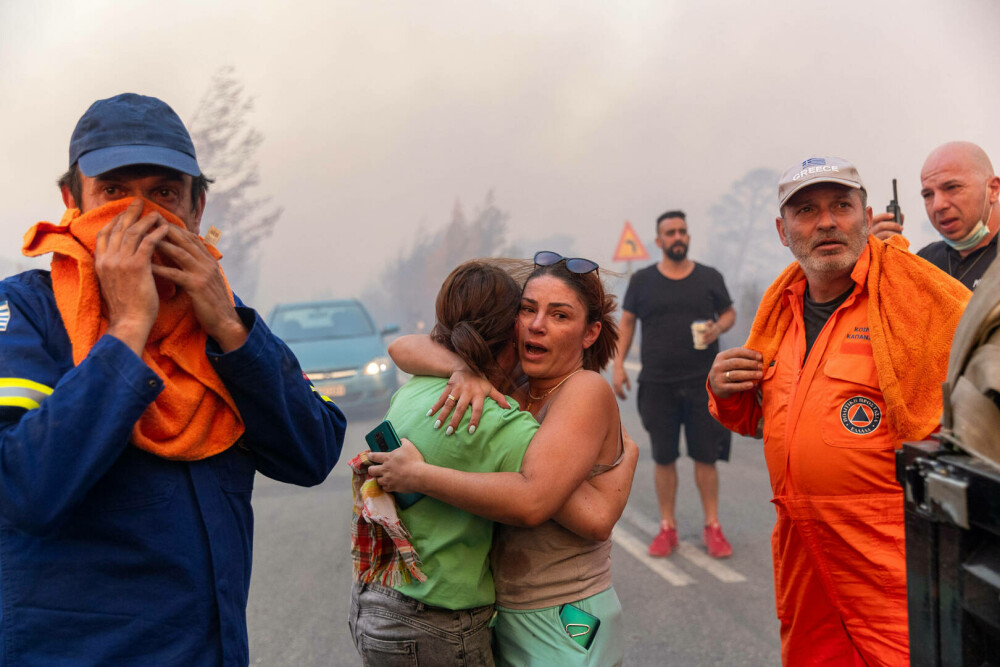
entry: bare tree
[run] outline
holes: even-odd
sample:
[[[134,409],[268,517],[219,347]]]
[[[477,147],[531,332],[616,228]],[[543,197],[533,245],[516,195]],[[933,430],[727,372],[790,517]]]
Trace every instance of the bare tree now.
[[[245,300],[252,300],[258,281],[261,242],[270,235],[282,212],[281,207],[270,206],[270,197],[255,196],[260,179],[255,155],[263,139],[262,134],[249,124],[249,116],[253,109],[253,98],[248,95],[231,66],[225,66],[216,71],[190,122],[189,127],[203,173],[214,180],[202,222],[203,234],[212,224],[223,233],[217,245],[224,256],[223,266],[234,290]]]
[[[775,218],[777,213],[775,192],[779,174],[771,169],[759,168],[748,171],[740,180],[733,183],[730,191],[722,196],[718,202],[709,209],[712,225],[713,242],[707,260],[722,271],[737,308],[737,327],[730,335],[730,342],[735,342],[747,333],[764,290],[792,259],[786,248],[780,244],[775,229]]]
[[[429,331],[434,319],[434,303],[437,292],[448,273],[460,263],[477,257],[510,256],[511,248],[505,243],[506,225],[509,214],[497,207],[491,191],[471,219],[467,219],[460,203],[456,202],[449,223],[434,233],[418,230],[412,245],[382,271],[376,284],[366,289],[363,298],[379,322],[397,322],[404,331]]]

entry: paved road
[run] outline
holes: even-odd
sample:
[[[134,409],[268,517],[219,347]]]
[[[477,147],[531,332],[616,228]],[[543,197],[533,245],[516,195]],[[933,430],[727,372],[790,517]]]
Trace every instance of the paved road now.
[[[644,552],[658,525],[649,449],[632,400],[622,403],[622,420],[642,451],[630,503],[614,534],[613,577],[627,617],[628,637],[626,665],[780,665],[778,626],[774,612],[769,543],[774,516],[760,442],[736,437],[731,462],[721,465],[722,523],[735,555],[721,562],[707,557],[701,539],[702,518],[690,460],[681,459],[678,518],[682,545],[669,559],[650,559]],[[351,576],[349,550],[350,480],[344,462],[363,447],[363,436],[378,420],[351,420],[343,458],[324,485],[309,490],[280,484],[259,476],[254,498],[256,525],[253,581],[248,612],[252,664],[286,666],[360,665],[346,622]]]

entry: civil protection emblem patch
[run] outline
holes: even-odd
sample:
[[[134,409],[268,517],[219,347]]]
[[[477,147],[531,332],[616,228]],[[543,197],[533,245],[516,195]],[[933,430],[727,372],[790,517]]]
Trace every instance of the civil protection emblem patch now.
[[[881,421],[881,410],[875,402],[863,396],[856,396],[845,401],[841,409],[840,417],[845,428],[852,433],[859,435],[865,435],[871,433],[877,429]]]

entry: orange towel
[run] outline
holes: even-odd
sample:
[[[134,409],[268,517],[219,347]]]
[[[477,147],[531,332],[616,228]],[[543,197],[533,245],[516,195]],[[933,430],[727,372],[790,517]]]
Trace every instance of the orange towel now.
[[[867,249],[870,259],[867,277],[869,333],[880,386],[887,405],[887,418],[904,441],[921,439],[934,430],[940,419],[942,408],[941,384],[945,379],[951,342],[959,320],[972,293],[962,284],[926,261],[908,252],[908,242],[899,234],[883,242],[869,235]],[[762,352],[765,369],[770,364],[791,321],[791,311],[783,306],[783,294],[786,288],[806,277],[796,261],[785,269],[764,294],[745,347]]]
[[[164,388],[133,428],[132,441],[135,445],[160,457],[179,460],[199,460],[220,453],[234,444],[244,431],[243,423],[232,398],[208,360],[205,351],[207,336],[196,319],[189,296],[167,281],[157,280],[160,302],[159,311],[142,356],[143,361],[164,381]],[[127,208],[132,199],[123,199],[105,205],[82,215],[78,209],[68,209],[59,225],[40,221],[25,233],[23,253],[29,257],[52,252],[52,280],[56,303],[72,344],[74,364],[80,363],[107,328],[93,257],[97,233]],[[144,213],[156,210],[169,222],[184,227],[183,222],[171,213],[151,202],[143,199]],[[217,260],[222,256],[211,246],[206,246]]]

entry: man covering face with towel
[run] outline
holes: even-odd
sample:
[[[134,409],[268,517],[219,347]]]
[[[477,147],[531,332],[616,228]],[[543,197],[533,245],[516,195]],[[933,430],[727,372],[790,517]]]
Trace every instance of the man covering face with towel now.
[[[346,423],[340,410],[310,386],[290,351],[230,289],[219,266],[219,253],[198,235],[209,181],[201,172],[187,129],[169,106],[156,98],[126,94],[95,102],[81,118],[70,141],[70,168],[59,181],[66,210],[59,224],[40,222],[25,235],[25,255],[52,254],[51,271],[28,271],[0,282],[0,418],[0,570],[3,574],[0,625],[4,664],[127,664],[242,665],[249,660],[245,612],[250,579],[253,517],[250,500],[256,470],[284,482],[310,486],[324,480],[340,454]]]
[[[745,347],[719,353],[708,377],[710,411],[725,426],[746,435],[762,434],[778,519],[772,537],[777,611],[781,624],[783,662],[787,665],[907,665],[908,659],[904,514],[904,498],[894,474],[894,450],[905,440],[922,440],[936,428],[941,412],[940,383],[945,379],[950,342],[970,293],[964,286],[905,250],[905,241],[897,235],[887,244],[868,234],[873,215],[856,167],[837,157],[812,157],[788,169],[779,181],[777,233],[797,260],[781,274],[764,295]]]

